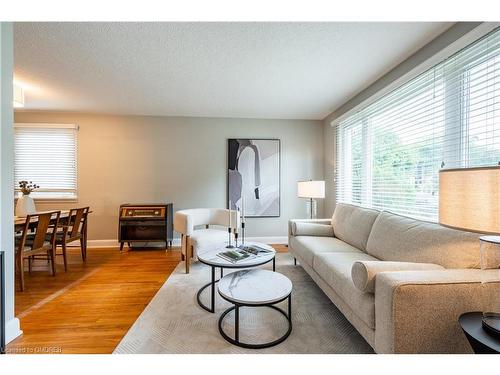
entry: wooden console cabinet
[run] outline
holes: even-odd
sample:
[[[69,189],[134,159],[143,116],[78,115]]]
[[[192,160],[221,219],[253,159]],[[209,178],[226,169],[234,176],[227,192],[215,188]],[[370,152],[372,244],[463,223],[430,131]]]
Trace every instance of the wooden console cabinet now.
[[[134,242],[165,242],[165,248],[172,247],[173,235],[173,203],[166,204],[124,204],[120,206],[119,219],[118,237],[120,244],[120,251],[122,251],[125,241],[129,245]]]

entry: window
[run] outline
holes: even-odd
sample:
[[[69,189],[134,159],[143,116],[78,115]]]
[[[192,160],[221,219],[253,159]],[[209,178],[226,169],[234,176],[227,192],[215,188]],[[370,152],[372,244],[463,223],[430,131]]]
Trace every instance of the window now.
[[[337,122],[336,139],[337,143],[336,172],[337,201],[384,209],[417,218],[436,221],[438,217],[438,173],[441,168],[451,168],[495,165],[500,162],[500,29],[496,30],[373,103]]]
[[[43,199],[77,199],[77,126],[64,124],[15,124],[15,158],[14,163],[15,169],[14,174],[16,192],[19,191],[19,181],[25,180],[34,182],[41,187],[31,194],[34,198]]]

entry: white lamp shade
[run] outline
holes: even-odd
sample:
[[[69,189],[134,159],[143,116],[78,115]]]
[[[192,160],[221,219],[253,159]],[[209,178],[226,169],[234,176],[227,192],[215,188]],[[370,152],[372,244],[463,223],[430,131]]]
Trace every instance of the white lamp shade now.
[[[22,87],[14,83],[13,86],[13,107],[16,108],[20,108],[24,107],[25,100],[24,97],[24,91]]]
[[[325,181],[299,181],[298,184],[298,194],[297,194],[299,198],[325,198]]]
[[[439,172],[439,220],[441,224],[463,229],[487,233],[500,233],[500,167],[483,167],[479,168],[470,168],[443,170]]]

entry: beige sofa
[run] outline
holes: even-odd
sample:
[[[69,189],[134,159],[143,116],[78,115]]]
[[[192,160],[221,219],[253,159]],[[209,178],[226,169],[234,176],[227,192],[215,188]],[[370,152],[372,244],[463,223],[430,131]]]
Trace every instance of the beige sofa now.
[[[289,225],[289,250],[299,263],[373,348],[378,353],[465,353],[472,352],[458,324],[458,318],[461,313],[481,310],[480,295],[479,242],[477,234],[447,228],[437,224],[421,221],[390,213],[344,204],[338,204],[331,219],[303,220],[290,220]]]

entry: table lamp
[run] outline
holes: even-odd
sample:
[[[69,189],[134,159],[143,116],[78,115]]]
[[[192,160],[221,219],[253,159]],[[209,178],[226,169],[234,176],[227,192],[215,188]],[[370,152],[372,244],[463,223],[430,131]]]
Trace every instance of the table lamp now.
[[[500,235],[500,175],[500,166],[493,167],[465,168],[441,170],[439,174],[439,222],[444,225],[476,232],[492,234],[480,237],[481,247],[481,270],[482,292],[483,328],[494,335],[500,335]]]
[[[316,212],[317,212],[315,199],[321,198],[325,198],[325,181],[316,181],[311,180],[307,181],[298,181],[298,192],[297,196],[300,198],[308,198],[310,205],[310,218],[312,219],[316,217]]]

